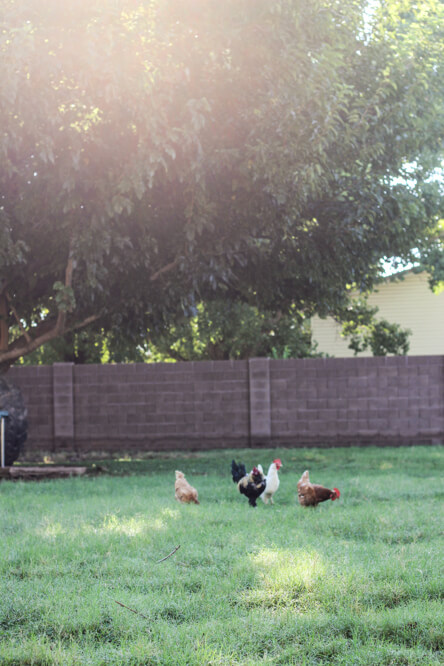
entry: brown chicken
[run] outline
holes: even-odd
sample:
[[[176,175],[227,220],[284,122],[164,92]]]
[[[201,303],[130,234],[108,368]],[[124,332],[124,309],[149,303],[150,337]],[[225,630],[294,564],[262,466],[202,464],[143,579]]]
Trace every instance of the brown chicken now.
[[[318,503],[331,499],[333,501],[340,497],[340,492],[336,487],[332,490],[321,485],[311,483],[309,479],[309,473],[307,469],[302,475],[297,485],[299,503],[303,506],[317,506]]]
[[[184,475],[181,471],[176,470],[175,473],[176,477],[175,486],[175,499],[181,502],[185,503],[189,503],[193,502],[199,505],[198,497],[198,493],[196,489],[189,484]]]

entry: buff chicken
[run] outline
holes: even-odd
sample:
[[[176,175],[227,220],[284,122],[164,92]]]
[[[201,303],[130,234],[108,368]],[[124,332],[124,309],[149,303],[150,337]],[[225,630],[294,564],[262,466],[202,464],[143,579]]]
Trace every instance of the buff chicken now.
[[[192,486],[189,483],[185,478],[185,476],[183,472],[176,470],[175,473],[176,478],[175,483],[175,499],[183,503],[192,503],[199,504],[198,497],[198,493],[196,489]]]

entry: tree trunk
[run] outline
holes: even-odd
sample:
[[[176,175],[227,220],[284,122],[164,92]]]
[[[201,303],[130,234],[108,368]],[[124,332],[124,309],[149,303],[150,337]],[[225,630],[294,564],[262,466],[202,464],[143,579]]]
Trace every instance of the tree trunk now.
[[[0,295],[0,352],[8,350],[9,337],[8,332],[9,334],[8,320],[8,304],[6,294],[4,290]]]

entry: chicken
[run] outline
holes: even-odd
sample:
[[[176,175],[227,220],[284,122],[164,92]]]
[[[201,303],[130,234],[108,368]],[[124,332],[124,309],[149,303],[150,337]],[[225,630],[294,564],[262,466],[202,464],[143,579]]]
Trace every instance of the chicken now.
[[[241,478],[247,475],[246,468],[244,464],[242,463],[237,464],[233,458],[231,465],[231,469],[233,481],[237,483]]]
[[[266,480],[264,474],[257,467],[253,467],[252,471],[247,475],[244,463],[237,464],[233,459],[231,467],[233,481],[237,483],[240,493],[245,495],[248,498],[250,507],[256,507],[256,501],[266,488]]]
[[[198,497],[198,493],[196,489],[189,484],[185,477],[184,473],[176,470],[175,473],[176,477],[175,484],[175,499],[181,502],[185,503],[189,503],[194,502],[195,504],[199,504]]]
[[[266,486],[264,491],[260,496],[266,505],[270,500],[270,504],[273,504],[273,497],[274,493],[278,490],[280,482],[278,475],[278,471],[282,465],[281,460],[276,458],[270,465],[267,473],[266,480]],[[263,473],[261,465],[258,466],[259,471]]]
[[[318,503],[331,499],[333,501],[340,497],[340,492],[337,488],[333,488],[333,490],[317,484],[312,484],[309,479],[309,473],[307,469],[302,475],[297,485],[299,503],[303,506],[317,506]]]

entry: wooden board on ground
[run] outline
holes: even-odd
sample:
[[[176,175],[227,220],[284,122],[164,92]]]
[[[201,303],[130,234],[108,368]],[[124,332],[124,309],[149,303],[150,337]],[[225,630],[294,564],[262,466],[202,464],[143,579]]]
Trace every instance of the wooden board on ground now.
[[[27,466],[15,466],[0,468],[0,479],[30,479],[28,480],[51,478],[62,478],[74,476],[83,476],[87,471],[87,467],[61,466],[50,465],[46,466],[37,466],[33,467]]]

